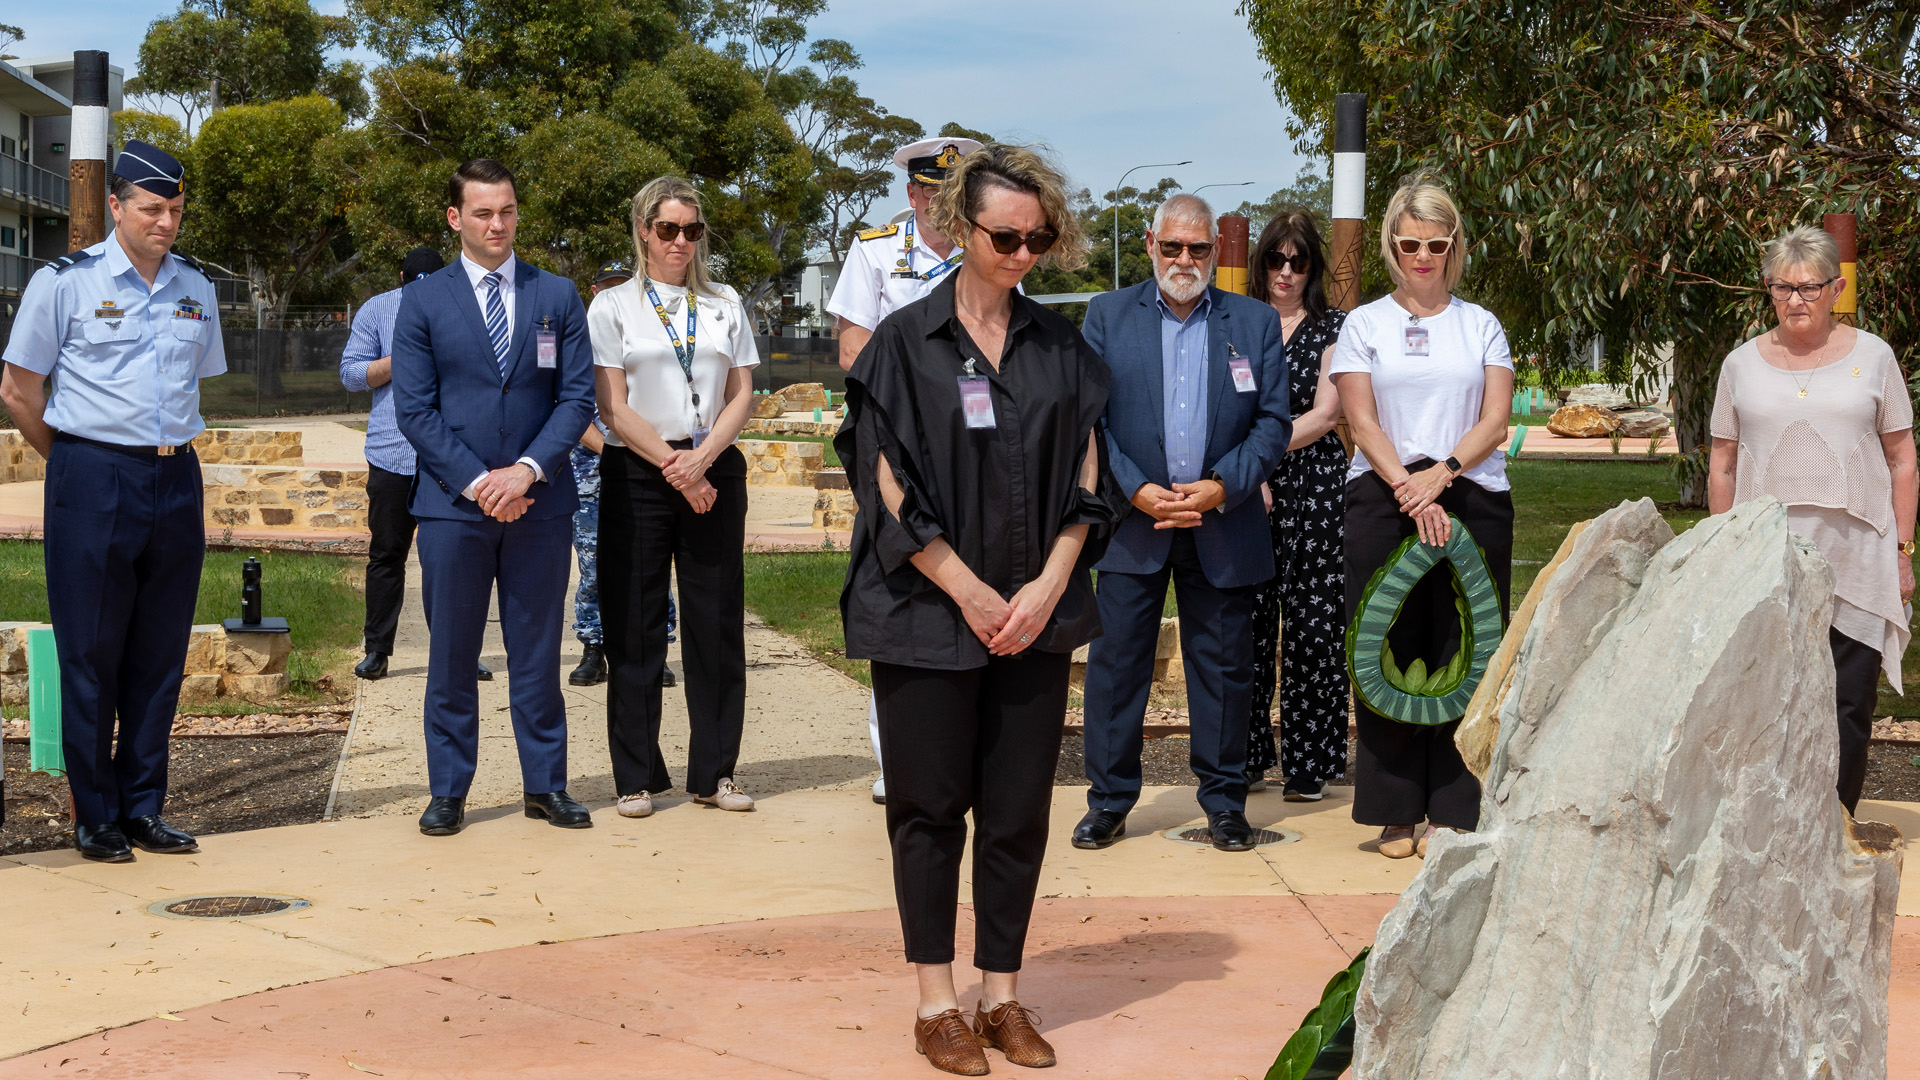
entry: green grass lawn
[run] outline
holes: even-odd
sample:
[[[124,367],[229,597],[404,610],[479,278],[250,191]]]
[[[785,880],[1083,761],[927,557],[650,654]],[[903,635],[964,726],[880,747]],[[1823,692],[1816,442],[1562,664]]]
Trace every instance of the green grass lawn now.
[[[846,551],[749,553],[745,558],[745,605],[775,629],[800,641],[814,656],[863,683],[872,685],[866,660],[848,660],[838,601],[850,557]]]
[[[264,614],[286,617],[292,628],[293,651],[287,664],[292,697],[304,701],[326,700],[329,696],[317,683],[331,674],[336,687],[345,687],[354,647],[359,643],[364,617],[363,585],[364,561],[346,556],[270,551],[209,551],[205,558],[194,618],[196,625],[238,616],[242,564],[250,554],[262,562]],[[42,546],[38,541],[0,541],[0,621],[49,621]],[[250,704],[243,711],[262,711]]]

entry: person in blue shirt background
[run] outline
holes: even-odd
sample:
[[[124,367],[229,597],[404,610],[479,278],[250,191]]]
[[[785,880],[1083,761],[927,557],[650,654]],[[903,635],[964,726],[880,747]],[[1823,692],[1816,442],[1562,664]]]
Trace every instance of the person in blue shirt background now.
[[[50,262],[33,276],[24,292],[6,349],[0,395],[26,440],[46,459],[44,535],[47,593],[59,661],[63,750],[73,801],[76,847],[88,860],[129,862],[133,849],[179,855],[198,851],[195,839],[163,821],[170,738],[197,599],[205,546],[201,470],[190,441],[206,427],[199,413],[199,380],[226,372],[215,286],[197,264],[172,250],[184,212],[184,168],[171,154],[130,139],[113,165],[108,203],[114,226],[104,241]]]

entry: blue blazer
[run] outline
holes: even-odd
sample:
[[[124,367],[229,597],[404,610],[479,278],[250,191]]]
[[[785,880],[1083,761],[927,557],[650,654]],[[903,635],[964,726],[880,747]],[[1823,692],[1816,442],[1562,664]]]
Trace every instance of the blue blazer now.
[[[1209,286],[1207,439],[1202,475],[1215,475],[1225,485],[1225,502],[1191,532],[1208,581],[1218,589],[1256,585],[1273,578],[1275,566],[1267,514],[1259,490],[1283,458],[1291,435],[1288,370],[1277,314],[1265,303]],[[1082,334],[1112,369],[1112,383],[1103,423],[1114,476],[1128,498],[1144,484],[1170,485],[1165,446],[1162,335],[1156,282],[1150,281],[1101,295],[1089,303]],[[1133,507],[1118,528],[1096,570],[1132,574],[1154,573],[1165,566],[1175,530],[1155,530],[1152,517]],[[1252,364],[1256,390],[1244,394],[1234,390],[1229,363],[1228,343]]]
[[[569,456],[595,411],[593,363],[585,309],[572,282],[515,259],[516,306],[506,374],[503,379],[476,295],[460,260],[404,286],[392,339],[392,384],[397,426],[418,453],[410,510],[415,517],[483,521],[487,515],[461,492],[481,473],[510,465],[525,455],[538,462],[546,478],[530,486],[527,520],[570,516],[579,504]],[[538,367],[534,331],[548,327],[557,334],[558,357],[554,368]]]

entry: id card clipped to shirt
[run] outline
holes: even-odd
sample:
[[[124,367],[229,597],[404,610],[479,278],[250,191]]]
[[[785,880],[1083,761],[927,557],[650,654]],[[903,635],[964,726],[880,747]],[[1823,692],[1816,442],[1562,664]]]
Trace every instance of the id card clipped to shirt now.
[[[1417,325],[1409,325],[1403,329],[1403,355],[1421,357],[1428,356],[1430,347],[1430,332],[1428,328]]]
[[[1249,360],[1237,352],[1236,348],[1229,341],[1228,346],[1228,361],[1233,382],[1236,392],[1243,394],[1255,392],[1256,386]]]
[[[536,330],[536,354],[537,366],[542,369],[557,369],[557,333],[549,329]],[[549,320],[543,319],[543,326]]]
[[[970,430],[996,428],[996,423],[992,402],[990,384],[988,379],[975,373],[975,361],[968,359],[965,365],[966,374],[957,377],[965,425]]]

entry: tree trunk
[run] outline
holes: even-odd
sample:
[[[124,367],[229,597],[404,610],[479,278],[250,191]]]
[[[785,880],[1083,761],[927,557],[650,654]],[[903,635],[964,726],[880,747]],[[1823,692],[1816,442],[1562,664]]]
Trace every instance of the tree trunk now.
[[[1704,509],[1707,505],[1707,467],[1711,441],[1709,430],[1718,370],[1726,352],[1716,335],[1699,335],[1675,342],[1673,354],[1672,397],[1675,431],[1681,457],[1676,464],[1676,478],[1679,482],[1679,502],[1683,507]]]

